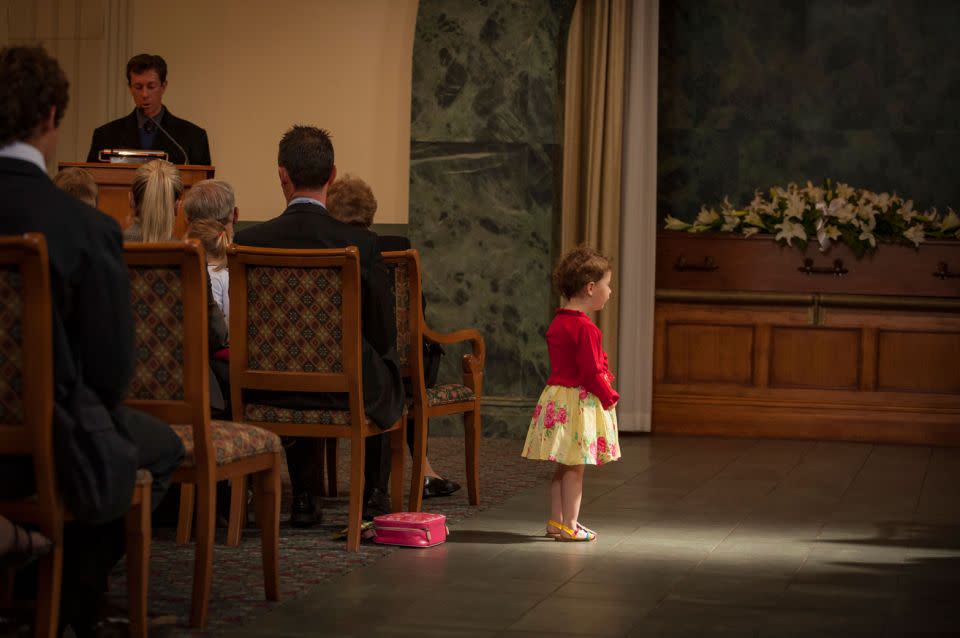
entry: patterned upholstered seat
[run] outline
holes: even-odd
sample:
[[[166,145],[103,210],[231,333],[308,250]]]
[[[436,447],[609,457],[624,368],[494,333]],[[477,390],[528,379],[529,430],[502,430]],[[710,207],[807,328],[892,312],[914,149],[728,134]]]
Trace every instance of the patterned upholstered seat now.
[[[279,436],[261,428],[236,422],[212,420],[210,424],[210,432],[218,466],[242,460],[263,453],[281,452],[282,447]],[[190,467],[194,465],[194,451],[193,428],[188,425],[173,425],[172,428],[181,439],[186,450],[182,467]]]
[[[475,394],[471,388],[460,384],[445,384],[426,389],[427,402],[431,407],[448,404],[471,401],[475,398]]]

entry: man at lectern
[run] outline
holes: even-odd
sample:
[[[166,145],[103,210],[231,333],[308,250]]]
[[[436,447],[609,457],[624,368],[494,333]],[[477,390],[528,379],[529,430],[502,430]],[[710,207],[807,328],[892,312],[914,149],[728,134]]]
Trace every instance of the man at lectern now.
[[[97,128],[94,132],[87,162],[97,162],[101,149],[137,149],[165,151],[171,163],[180,164],[211,165],[211,159],[206,131],[193,123],[175,116],[161,103],[167,84],[167,64],[161,56],[149,54],[137,54],[128,61],[126,71],[128,85],[136,107],[131,113]]]

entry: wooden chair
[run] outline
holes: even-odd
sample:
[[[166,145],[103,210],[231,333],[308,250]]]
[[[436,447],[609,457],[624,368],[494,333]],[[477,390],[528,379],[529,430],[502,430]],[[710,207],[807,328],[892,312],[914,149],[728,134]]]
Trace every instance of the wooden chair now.
[[[384,431],[365,417],[362,384],[359,257],[356,247],[337,250],[286,250],[233,246],[228,249],[231,306],[230,319],[231,350],[230,359],[231,399],[234,417],[286,436],[350,439],[351,445],[351,470],[347,551],[359,552],[364,480],[365,438],[387,433],[391,438],[392,463],[391,498],[393,509],[401,510],[403,468],[405,415]],[[348,394],[350,410],[328,410],[279,408],[245,402],[244,392],[251,390]]]
[[[203,629],[207,624],[213,561],[217,481],[253,477],[258,524],[262,533],[262,558],[266,599],[276,601],[279,596],[279,532],[281,445],[278,436],[247,424],[210,420],[205,269],[203,250],[197,241],[125,244],[124,248],[131,281],[131,294],[135,318],[136,366],[127,404],[169,422],[185,444],[186,458],[172,480],[193,486],[196,496],[196,547],[190,625]],[[193,502],[180,505],[192,514]]]
[[[0,513],[15,522],[34,526],[52,542],[51,552],[39,561],[38,592],[34,636],[47,638],[58,636],[63,557],[64,522],[73,518],[65,508],[58,488],[53,447],[53,357],[49,271],[46,244],[43,235],[32,233],[21,236],[0,238],[0,361],[0,456],[31,456],[37,493],[27,499],[0,501]],[[148,472],[141,470],[126,519],[129,610],[132,636],[145,638],[147,634],[147,605],[151,528],[151,478]],[[30,365],[25,364],[29,352]]]
[[[416,250],[383,253],[384,262],[391,272],[396,306],[397,328],[397,346],[404,376],[410,379],[413,397],[414,444],[412,476],[409,509],[416,512],[421,509],[429,418],[436,416],[463,413],[465,429],[465,453],[469,504],[479,505],[479,451],[481,431],[480,407],[484,369],[485,346],[482,335],[476,329],[466,329],[447,334],[433,331],[425,324],[421,302],[422,288],[419,254]],[[472,353],[464,355],[462,362],[463,384],[444,384],[431,388],[425,388],[423,353],[423,338],[442,344],[471,343]]]

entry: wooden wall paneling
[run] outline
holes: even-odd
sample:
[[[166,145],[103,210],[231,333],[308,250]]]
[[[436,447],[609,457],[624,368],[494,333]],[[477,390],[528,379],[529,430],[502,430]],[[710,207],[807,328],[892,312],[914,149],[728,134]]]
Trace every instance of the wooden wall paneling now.
[[[889,329],[878,331],[878,372],[877,387],[881,390],[926,393],[960,393],[960,332],[928,332]]]
[[[676,383],[714,383],[744,385],[752,384],[753,374],[754,330],[753,325],[668,321],[666,325],[665,360],[665,381]]]
[[[772,331],[770,363],[770,386],[784,388],[799,387],[830,389],[858,389],[861,356],[859,331],[852,329],[836,329],[817,327],[783,327],[775,326]]]
[[[768,387],[770,378],[770,362],[772,330],[770,324],[766,323],[760,323],[756,325],[755,334],[755,338],[753,380],[754,387],[764,389]]]
[[[665,359],[666,321],[661,315],[655,319],[654,330],[654,384],[661,383],[665,380],[665,372],[666,368]]]
[[[864,392],[871,392],[877,390],[878,368],[878,358],[877,354],[878,346],[878,333],[877,328],[865,328],[861,330],[861,353],[860,390]]]

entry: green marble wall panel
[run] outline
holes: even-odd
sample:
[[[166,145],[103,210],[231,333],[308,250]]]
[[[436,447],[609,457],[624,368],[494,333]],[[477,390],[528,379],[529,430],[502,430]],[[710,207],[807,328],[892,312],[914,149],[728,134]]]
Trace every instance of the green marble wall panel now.
[[[658,212],[690,220],[703,204],[716,204],[727,194],[735,201],[748,201],[755,188],[830,177],[875,190],[896,191],[915,200],[918,206],[960,207],[960,186],[952,163],[960,150],[960,59],[955,37],[960,27],[960,2],[903,2],[896,0],[677,0],[660,5]]]
[[[531,410],[548,376],[548,361],[543,336],[552,317],[551,270],[554,257],[554,227],[558,214],[561,88],[560,46],[573,2],[541,0],[421,0],[419,7],[413,58],[412,122],[409,233],[414,246],[421,251],[428,324],[441,332],[474,326],[484,334],[487,350],[483,419],[485,434],[519,437],[525,434]],[[441,381],[460,380],[460,359],[465,349],[449,348],[441,370]],[[433,431],[462,431],[461,424],[439,419],[430,424]]]

